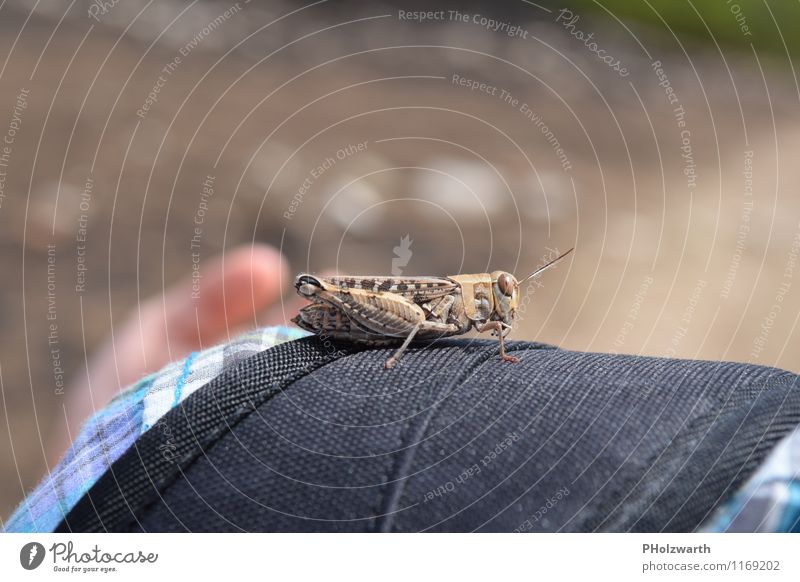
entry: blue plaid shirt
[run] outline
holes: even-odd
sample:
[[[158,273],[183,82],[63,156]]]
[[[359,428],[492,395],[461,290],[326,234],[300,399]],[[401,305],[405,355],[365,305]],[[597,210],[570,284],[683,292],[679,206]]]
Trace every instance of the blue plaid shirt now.
[[[800,533],[800,427],[797,427],[776,446],[765,461],[738,492],[729,500],[721,506],[703,526],[703,531],[714,532],[791,532]]]
[[[168,411],[231,366],[250,356],[281,343],[308,335],[305,331],[284,327],[272,327],[252,331],[228,343],[190,354],[184,359],[168,365],[158,372],[147,376],[121,393],[104,408],[92,416],[84,425],[68,451],[56,466],[18,507],[5,525],[5,532],[52,532],[77,502],[127,449]]]

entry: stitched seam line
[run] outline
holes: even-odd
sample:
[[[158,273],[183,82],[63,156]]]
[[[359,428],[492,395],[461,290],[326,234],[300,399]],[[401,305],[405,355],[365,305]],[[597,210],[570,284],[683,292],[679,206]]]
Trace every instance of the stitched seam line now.
[[[399,459],[392,486],[384,497],[382,516],[376,523],[376,530],[382,532],[390,532],[394,524],[394,517],[407,480],[406,476],[416,455],[417,447],[413,443],[419,443],[435,415],[439,411],[442,400],[437,405],[432,406],[429,412],[421,422],[417,424],[416,428],[406,441],[404,454]],[[456,388],[461,385],[474,374],[476,370],[491,358],[497,355],[493,346],[485,352],[484,356],[470,367],[455,381],[447,385]]]

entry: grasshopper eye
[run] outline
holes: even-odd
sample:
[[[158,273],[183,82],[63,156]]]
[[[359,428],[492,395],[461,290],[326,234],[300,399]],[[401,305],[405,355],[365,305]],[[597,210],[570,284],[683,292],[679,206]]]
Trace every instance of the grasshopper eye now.
[[[512,296],[515,288],[513,277],[506,273],[504,273],[499,276],[497,280],[497,284],[499,289],[505,296],[510,297]]]

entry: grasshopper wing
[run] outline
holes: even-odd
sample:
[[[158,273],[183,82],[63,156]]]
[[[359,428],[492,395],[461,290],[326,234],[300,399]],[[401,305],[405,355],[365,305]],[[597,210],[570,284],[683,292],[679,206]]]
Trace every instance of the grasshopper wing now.
[[[338,276],[327,278],[316,278],[323,286],[329,290],[337,289],[360,290],[376,293],[389,293],[401,296],[417,304],[421,304],[440,297],[451,294],[458,288],[458,284],[450,279],[439,277],[404,277],[368,276]]]

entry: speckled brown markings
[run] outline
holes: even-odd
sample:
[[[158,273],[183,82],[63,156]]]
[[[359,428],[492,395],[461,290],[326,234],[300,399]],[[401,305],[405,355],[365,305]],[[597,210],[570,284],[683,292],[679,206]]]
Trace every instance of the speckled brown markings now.
[[[308,274],[300,274],[294,283],[298,293],[310,302],[292,321],[304,329],[335,339],[340,339],[376,346],[402,342],[401,346],[386,362],[387,369],[394,365],[413,339],[421,340],[463,334],[474,328],[479,332],[489,331],[498,337],[501,359],[515,363],[517,359],[505,353],[504,338],[511,330],[520,296],[520,285],[539,274],[569,254],[571,249],[519,282],[509,273],[500,271],[443,277],[408,277],[398,278],[374,276],[321,278]]]

